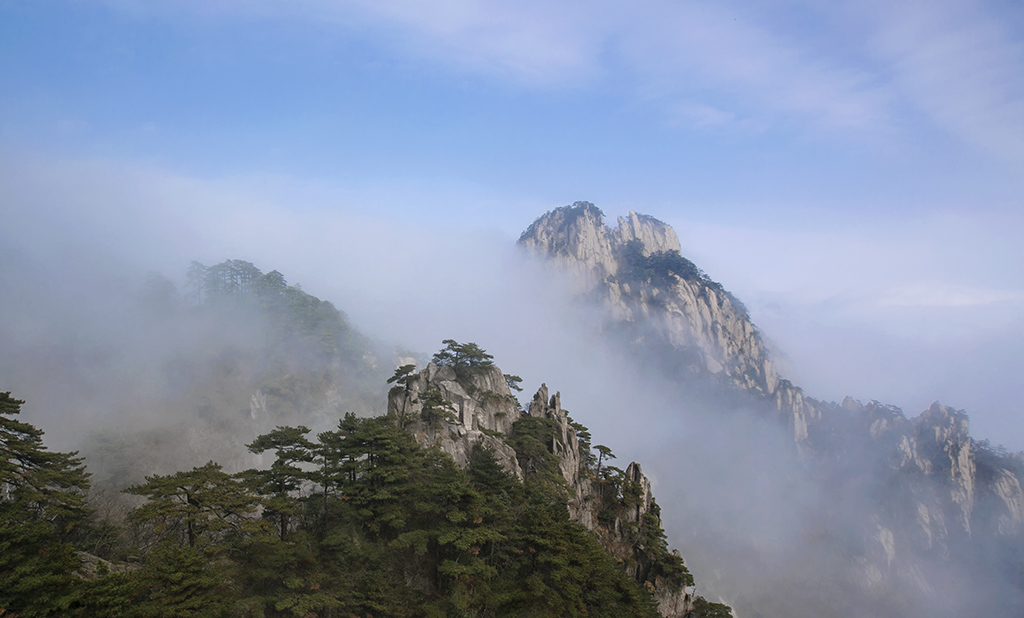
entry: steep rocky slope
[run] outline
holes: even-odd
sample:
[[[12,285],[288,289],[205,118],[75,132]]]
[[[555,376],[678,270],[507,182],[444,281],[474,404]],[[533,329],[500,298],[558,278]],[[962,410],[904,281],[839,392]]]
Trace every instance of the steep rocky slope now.
[[[801,390],[786,380],[781,380],[760,335],[740,302],[681,255],[678,237],[672,228],[657,219],[630,211],[627,218],[619,218],[615,229],[605,226],[602,211],[588,202],[578,202],[572,206],[557,209],[537,219],[522,235],[517,244],[533,255],[550,260],[569,273],[577,286],[576,293],[608,310],[604,329],[646,355],[653,347],[672,357],[670,362],[681,368],[680,377],[712,378],[719,383],[774,403],[775,409],[789,425],[797,443],[808,440],[808,426],[821,416],[820,406],[804,398]]]
[[[605,225],[602,212],[590,203],[578,202],[540,216],[521,236],[518,246],[570,277],[572,293],[588,306],[601,308],[602,321],[595,326],[620,350],[675,382],[685,396],[700,398],[713,408],[777,419],[786,430],[816,485],[819,501],[801,516],[815,523],[810,543],[828,553],[848,556],[836,593],[866,600],[901,596],[908,589],[954,616],[986,606],[994,608],[1024,607],[1024,503],[1022,458],[970,438],[967,414],[938,404],[910,420],[898,408],[873,402],[864,405],[849,398],[839,405],[806,398],[800,388],[779,376],[759,333],[740,302],[683,256],[673,228],[651,217],[631,212],[612,228]],[[836,610],[838,615],[855,615],[864,609]],[[890,604],[891,614],[900,615],[901,601]]]
[[[551,396],[546,385],[540,387],[526,410],[521,410],[500,369],[492,365],[459,372],[454,367],[431,364],[409,377],[389,393],[388,412],[424,446],[439,447],[463,467],[467,466],[474,448],[490,448],[503,468],[520,479],[543,478],[545,466],[552,463],[571,519],[592,531],[606,550],[621,563],[626,572],[655,596],[660,612],[668,618],[694,616],[695,603],[708,603],[692,597],[688,587],[694,583],[677,552],[669,553],[661,525],[660,510],[651,491],[651,483],[635,461],[624,470],[595,464],[585,428],[572,420],[562,408],[560,392]],[[536,453],[526,447],[531,438],[538,438],[544,450]],[[448,413],[438,417],[430,408],[440,401]],[[429,398],[431,392],[441,394],[441,400]]]
[[[1020,548],[1024,509],[1024,494],[1020,488],[1021,457],[998,452],[985,442],[979,443],[970,437],[967,414],[936,403],[916,417],[908,420],[898,408],[873,402],[862,404],[847,397],[838,409],[831,407],[825,421],[838,417],[855,425],[842,435],[846,446],[832,443],[832,447],[813,461],[831,455],[834,468],[827,470],[835,489],[845,486],[847,479],[866,474],[873,478],[877,499],[871,506],[872,516],[864,531],[876,559],[864,563],[864,580],[876,586],[891,576],[899,576],[927,590],[935,584],[923,575],[924,565],[971,565],[980,572],[996,569],[996,575],[1011,574],[1003,569],[1020,569],[1020,555],[1007,564],[992,551],[995,545]],[[858,447],[860,461],[843,461]],[[1010,580],[1006,584],[1018,587],[1023,582]]]

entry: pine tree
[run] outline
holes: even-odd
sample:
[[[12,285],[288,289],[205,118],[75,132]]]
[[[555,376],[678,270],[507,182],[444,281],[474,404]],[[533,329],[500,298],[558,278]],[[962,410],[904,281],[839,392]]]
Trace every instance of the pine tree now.
[[[444,348],[433,356],[432,362],[439,366],[452,366],[460,380],[464,379],[474,372],[493,367],[493,356],[474,343],[460,343],[450,338],[442,341]]]
[[[108,572],[93,579],[86,579],[76,583],[76,593],[74,601],[67,613],[76,618],[138,618],[137,606],[146,596],[148,592],[139,571],[133,572]]]
[[[126,488],[125,492],[148,497],[148,502],[129,513],[130,522],[151,525],[158,534],[168,535],[179,543],[191,548],[218,543],[226,532],[239,531],[245,518],[255,511],[258,500],[238,478],[224,472],[219,464],[211,461],[203,466],[165,476],[155,475],[146,477],[146,483]]]
[[[230,613],[232,594],[225,584],[225,579],[216,566],[210,565],[205,557],[193,548],[179,546],[172,543],[162,543],[151,552],[138,578],[141,597],[129,615],[133,618],[167,618],[179,616],[188,616],[194,618],[226,618]]]
[[[349,595],[350,583],[343,575],[330,568],[330,561],[321,558],[305,532],[300,530],[292,533],[288,541],[282,541],[265,522],[261,531],[246,538],[234,547],[233,557],[237,560],[232,579],[244,595],[245,615],[257,616],[298,618],[306,616],[323,615],[324,610],[334,610],[342,607],[344,598]]]
[[[711,602],[701,596],[697,595],[694,599],[694,606],[692,614],[693,618],[733,618],[733,614],[731,608],[724,604]]]
[[[356,456],[355,482],[342,487],[343,494],[353,508],[364,529],[373,537],[391,540],[405,529],[410,515],[407,507],[422,481],[421,449],[410,434],[390,423],[388,418],[357,419],[354,430],[346,435],[342,446],[350,456]]]
[[[89,513],[85,506],[85,495],[89,487],[88,476],[77,453],[50,452],[43,444],[42,431],[15,418],[24,402],[11,397],[10,392],[0,393],[0,521],[0,610],[8,610],[25,616],[46,615],[69,604],[73,581],[70,574],[78,565],[78,560],[68,540],[73,532],[84,523]]]
[[[437,388],[431,387],[426,390],[419,395],[416,400],[421,406],[420,418],[425,422],[432,425],[438,425],[443,421],[456,422],[456,415],[451,403],[445,399],[442,393]]]
[[[293,493],[299,490],[306,479],[310,478],[310,471],[301,468],[298,464],[312,462],[314,458],[314,444],[304,437],[311,430],[303,426],[296,427],[278,427],[269,433],[260,436],[246,447],[257,455],[269,450],[275,450],[276,459],[268,470],[252,470],[248,475],[253,481],[257,492],[265,497],[263,501],[265,518],[276,519],[280,537],[283,542],[288,534],[290,518],[301,511],[301,501]]]
[[[192,261],[186,273],[187,296],[196,304],[201,304],[203,301],[207,267],[198,261]]]

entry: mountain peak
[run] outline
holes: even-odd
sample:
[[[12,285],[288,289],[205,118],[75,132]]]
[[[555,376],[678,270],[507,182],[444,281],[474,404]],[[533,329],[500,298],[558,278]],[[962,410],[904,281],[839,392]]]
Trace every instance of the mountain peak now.
[[[741,303],[680,253],[680,242],[672,227],[658,219],[631,211],[624,217],[619,217],[615,229],[604,225],[604,214],[590,202],[579,202],[550,211],[536,220],[519,239],[519,246],[535,256],[546,259],[569,274],[574,293],[603,305],[609,314],[603,329],[635,347],[654,344],[674,357],[670,364],[683,368],[686,375],[715,376],[715,380],[762,398],[773,399],[777,409],[794,414],[793,431],[798,441],[805,439],[808,411],[799,390],[780,380],[758,333]]]
[[[639,247],[644,257],[659,253],[680,252],[680,245],[676,233],[669,225],[653,217],[630,210],[626,217],[619,217],[615,228],[608,227],[604,221],[604,213],[591,202],[577,201],[571,205],[557,208],[538,218],[520,237],[518,245],[538,257],[553,258],[572,268],[575,274],[590,282],[596,282],[619,274],[622,267],[621,257],[631,243]]]

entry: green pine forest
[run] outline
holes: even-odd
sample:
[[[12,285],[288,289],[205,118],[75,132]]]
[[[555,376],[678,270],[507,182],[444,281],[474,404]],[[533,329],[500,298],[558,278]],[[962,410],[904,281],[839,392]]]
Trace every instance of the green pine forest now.
[[[680,557],[670,552],[655,509],[627,534],[645,549],[647,567],[631,578],[621,562],[605,552],[594,533],[569,520],[564,486],[549,448],[553,426],[525,415],[506,439],[529,470],[523,482],[505,472],[489,449],[476,448],[465,470],[440,450],[421,448],[395,418],[338,413],[334,429],[315,432],[301,424],[281,425],[262,433],[241,447],[267,464],[230,474],[218,461],[193,462],[192,467],[167,474],[149,474],[118,491],[132,505],[122,517],[111,518],[94,505],[97,488],[108,489],[116,477],[108,474],[97,484],[80,454],[49,451],[41,430],[19,419],[24,402],[8,391],[0,394],[0,617],[230,617],[659,616],[648,582],[656,578],[680,589],[694,584]],[[273,366],[299,353],[320,358],[313,370],[357,371],[351,357],[364,355],[366,344],[332,305],[287,285],[277,271],[264,274],[247,262],[233,260],[208,268],[194,262],[188,275],[191,310],[222,311],[238,302],[259,308],[272,326],[265,341]],[[574,422],[584,450],[584,470],[603,491],[601,520],[633,505],[637,493],[621,470],[606,463],[615,456],[602,444],[592,454],[586,427]],[[452,350],[470,350],[480,358],[491,358],[476,345],[448,342],[433,361],[463,366]],[[167,308],[177,293],[159,277],[147,283],[152,303]],[[728,607],[696,597],[691,615],[697,617],[731,617]],[[390,380],[399,381],[412,369],[405,365]],[[360,380],[380,377],[378,372],[365,370]],[[273,371],[267,370],[258,379],[273,381]],[[424,421],[444,422],[443,414]]]

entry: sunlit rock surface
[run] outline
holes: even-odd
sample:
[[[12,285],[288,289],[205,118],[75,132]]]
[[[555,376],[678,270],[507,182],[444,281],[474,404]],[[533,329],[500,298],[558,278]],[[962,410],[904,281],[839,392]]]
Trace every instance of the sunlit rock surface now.
[[[494,367],[474,372],[462,381],[457,380],[453,367],[429,364],[424,370],[410,377],[407,386],[392,388],[388,398],[388,414],[394,417],[415,436],[418,443],[425,446],[435,446],[448,453],[460,467],[467,467],[473,448],[478,444],[492,448],[498,461],[504,469],[521,480],[523,473],[516,458],[515,451],[494,433],[508,434],[521,413],[500,370]],[[437,389],[448,403],[454,420],[450,422],[432,423],[420,419],[423,408],[421,397],[430,388]]]
[[[706,277],[670,277],[667,282],[654,283],[632,276],[629,243],[636,240],[643,256],[680,251],[678,237],[670,226],[654,218],[630,211],[628,217],[618,219],[615,229],[606,226],[601,211],[588,202],[577,202],[571,207],[556,209],[539,218],[523,234],[517,244],[531,254],[550,261],[557,268],[572,274],[577,286],[576,293],[602,305],[608,314],[607,331],[622,334],[635,345],[655,344],[672,347],[692,372],[714,376],[740,389],[771,401],[789,425],[796,441],[805,441],[808,436],[808,424],[820,417],[820,410],[804,399],[800,390],[787,381],[781,380],[760,336],[742,305],[723,288]]]
[[[568,517],[592,532],[607,552],[622,564],[627,574],[652,593],[662,615],[668,618],[686,618],[692,614],[693,602],[688,589],[672,585],[654,572],[648,549],[637,542],[636,535],[645,517],[650,517],[660,530],[661,520],[656,509],[650,482],[636,462],[628,464],[624,474],[637,494],[635,503],[626,508],[620,506],[621,497],[609,493],[608,485],[596,483],[585,457],[575,428],[561,404],[561,393],[551,394],[543,383],[523,412],[510,392],[501,370],[493,366],[465,373],[461,378],[451,366],[430,365],[410,377],[405,386],[394,387],[389,393],[388,413],[413,434],[418,443],[426,447],[436,447],[449,454],[459,467],[466,467],[475,446],[491,447],[502,468],[522,480],[524,472],[514,450],[502,439],[513,434],[515,421],[525,415],[552,420],[556,431],[547,448],[557,458],[559,475],[565,480]],[[421,418],[423,393],[435,388],[450,405],[450,420],[429,422]]]
[[[656,267],[664,257],[685,253],[670,225],[632,211],[609,228],[600,209],[584,201],[543,214],[523,233],[518,244],[523,250],[568,277],[567,289],[589,310],[599,308],[602,319],[595,328],[641,364],[677,381],[681,392],[696,391],[717,410],[741,409],[777,419],[788,432],[822,499],[805,516],[816,522],[815,551],[847,556],[850,569],[828,583],[850,609],[837,610],[836,616],[857,615],[858,611],[885,610],[900,616],[900,608],[930,607],[938,615],[967,615],[983,606],[994,611],[1024,607],[1024,457],[971,439],[967,414],[937,403],[910,420],[900,409],[873,401],[865,405],[849,397],[840,404],[816,401],[778,373],[761,338],[741,302],[695,267],[659,273]],[[876,610],[861,610],[850,598],[861,599]]]

